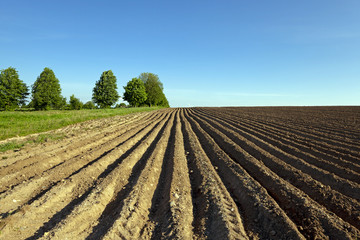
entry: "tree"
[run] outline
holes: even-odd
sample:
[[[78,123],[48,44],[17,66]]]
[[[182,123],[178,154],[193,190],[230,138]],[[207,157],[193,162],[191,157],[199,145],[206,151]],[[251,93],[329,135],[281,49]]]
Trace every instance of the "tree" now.
[[[70,96],[70,109],[73,110],[78,110],[82,109],[83,105],[83,104],[79,99],[74,96],[74,94]]]
[[[147,96],[146,105],[147,103],[150,107],[153,105],[161,106],[165,106],[168,107],[169,105],[165,96],[163,92],[163,85],[159,79],[158,75],[151,73],[141,73],[139,77],[144,83],[144,84],[146,90]]]
[[[29,90],[27,86],[23,81],[19,79],[18,73],[15,68],[10,67],[6,69],[0,71],[0,108],[7,110],[11,110],[15,108],[25,104],[27,96],[29,95]]]
[[[60,102],[55,106],[56,109],[67,110],[71,109],[70,108],[70,105],[68,104],[67,103],[66,97],[62,97]]]
[[[144,84],[139,78],[131,78],[133,79],[126,84],[128,85],[124,87],[125,92],[124,95],[124,100],[126,100],[131,105],[136,107],[146,102],[147,96]]]
[[[64,106],[64,99],[61,95],[61,90],[59,81],[56,77],[53,71],[49,68],[44,68],[43,72],[40,75],[32,86],[32,99],[34,107],[37,110],[60,109]],[[65,101],[66,104],[66,98]]]
[[[158,101],[158,106],[169,107],[170,107],[169,103],[164,93],[162,91],[160,98],[159,103]]]
[[[115,108],[125,108],[128,106],[124,103],[119,103],[121,104],[116,104]]]
[[[26,107],[30,109],[34,108],[34,106],[33,101],[30,101],[27,105]]]
[[[99,80],[97,81],[93,90],[93,102],[97,104],[100,108],[108,108],[114,104],[116,103],[119,98],[119,96],[117,90],[116,78],[113,74],[111,70],[108,70],[103,72]]]
[[[96,107],[92,101],[90,101],[86,102],[83,106],[83,109],[95,109]]]

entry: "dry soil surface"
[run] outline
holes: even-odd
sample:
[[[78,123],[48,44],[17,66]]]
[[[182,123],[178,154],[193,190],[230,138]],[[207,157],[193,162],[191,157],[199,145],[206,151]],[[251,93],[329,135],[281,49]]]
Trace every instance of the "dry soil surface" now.
[[[0,239],[360,239],[360,107],[270,107],[266,108],[200,108],[168,109],[86,122],[57,130],[65,135],[63,139],[0,154]]]

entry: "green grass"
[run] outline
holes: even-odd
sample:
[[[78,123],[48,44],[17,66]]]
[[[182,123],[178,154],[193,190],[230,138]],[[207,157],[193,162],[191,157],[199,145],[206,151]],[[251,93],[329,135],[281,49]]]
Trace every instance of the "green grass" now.
[[[160,109],[160,107],[143,107],[141,108],[128,108],[106,109],[84,110],[79,110],[69,111],[71,110],[59,111],[54,110],[50,111],[22,111],[0,112],[0,141],[11,137],[19,136],[23,136],[34,133],[38,133],[56,129],[72,124],[89,120],[109,117],[117,115],[124,115],[132,113],[150,111]],[[21,143],[9,142],[7,148],[14,149],[21,147],[15,145]]]
[[[17,149],[22,147],[26,144],[24,142],[20,142],[12,141],[4,144],[0,144],[0,152],[4,152],[8,150]],[[3,158],[1,159],[5,159],[7,158]]]
[[[58,133],[49,134],[43,133],[45,134],[40,134],[35,137],[30,138],[26,140],[15,140],[2,144],[0,144],[0,152],[4,152],[8,150],[12,150],[19,149],[26,145],[26,144],[33,143],[41,143],[53,140],[58,140],[64,138],[65,136],[64,134]],[[3,155],[2,160],[7,159],[7,157]]]

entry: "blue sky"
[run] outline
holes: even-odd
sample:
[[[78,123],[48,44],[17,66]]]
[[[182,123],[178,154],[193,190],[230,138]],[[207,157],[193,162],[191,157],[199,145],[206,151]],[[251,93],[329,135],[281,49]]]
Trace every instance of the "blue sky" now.
[[[0,70],[12,66],[18,70],[21,79],[30,86],[45,67],[52,68],[60,82],[63,96],[68,97],[73,94],[84,102],[91,100],[93,87],[103,71],[111,69],[117,77],[118,90],[121,95],[127,82],[143,72],[157,73],[163,83],[166,95],[172,107],[205,106],[267,106],[290,105],[360,105],[360,0],[314,0],[292,1],[287,0],[169,1],[130,0],[118,1],[76,1],[2,0],[0,10]]]

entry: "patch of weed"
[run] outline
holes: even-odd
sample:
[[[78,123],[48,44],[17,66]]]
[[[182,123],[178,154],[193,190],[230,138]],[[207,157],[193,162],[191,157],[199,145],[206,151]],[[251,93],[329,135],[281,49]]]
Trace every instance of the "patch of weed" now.
[[[36,139],[33,140],[34,143],[42,143],[50,141],[63,139],[66,136],[63,134],[41,134],[37,136]]]
[[[0,152],[6,152],[4,151],[18,149],[24,146],[25,144],[26,143],[21,143],[14,141],[12,141],[7,143],[1,144],[0,145]]]
[[[51,141],[63,139],[66,136],[63,134],[58,133],[60,134],[41,134],[34,138],[26,141],[16,142],[18,141],[12,141],[7,143],[1,144],[0,145],[0,152],[6,152],[4,151],[19,149],[23,147],[28,144],[37,144],[46,142]],[[7,156],[3,156],[2,159],[7,159]]]

